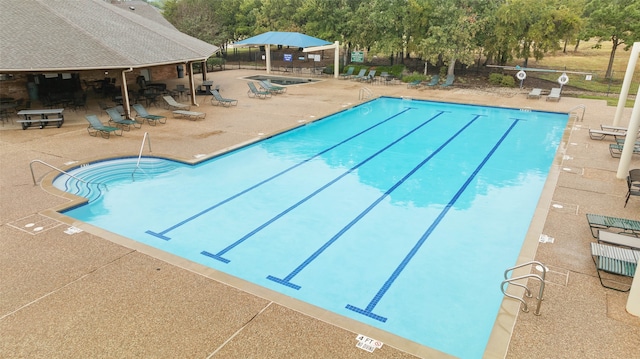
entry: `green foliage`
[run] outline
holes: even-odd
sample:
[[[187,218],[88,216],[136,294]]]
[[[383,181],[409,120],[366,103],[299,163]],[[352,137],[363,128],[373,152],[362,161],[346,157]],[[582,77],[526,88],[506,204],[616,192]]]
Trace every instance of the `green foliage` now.
[[[411,73],[413,74],[405,75],[402,77],[402,81],[407,83],[417,81],[415,80],[426,81],[428,80],[428,77],[424,75],[415,73]]]
[[[516,84],[516,82],[513,76],[509,75],[505,75],[497,73],[493,73],[489,75],[489,83],[496,86],[510,87],[514,87]]]
[[[403,73],[405,69],[405,66],[400,64],[395,64],[397,65],[387,66],[377,66],[376,69],[378,74],[384,72],[386,72],[393,76],[397,78],[401,78]]]

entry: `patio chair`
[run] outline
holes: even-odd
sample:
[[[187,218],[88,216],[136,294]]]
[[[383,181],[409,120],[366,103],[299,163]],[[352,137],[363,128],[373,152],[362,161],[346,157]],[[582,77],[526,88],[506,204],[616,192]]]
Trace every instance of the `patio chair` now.
[[[546,99],[546,101],[559,101],[561,96],[561,88],[552,88],[549,94]]]
[[[367,75],[360,78],[356,78],[356,80],[362,82],[366,82],[370,83],[373,82],[377,70],[370,70],[368,74]]]
[[[166,117],[159,115],[153,115],[148,113],[145,107],[140,104],[134,104],[132,106],[136,112],[136,118],[140,118],[142,124],[146,120],[149,125],[155,126],[158,122],[163,124],[166,123]]]
[[[130,131],[132,125],[135,128],[141,128],[141,123],[137,122],[137,121],[125,118],[118,109],[119,108],[109,108],[105,110],[109,117],[109,123],[113,122],[116,127],[120,127],[125,131]]]
[[[212,93],[211,104],[215,106],[222,105],[226,107],[233,106],[237,105],[238,101],[234,99],[223,98],[218,91],[214,89],[210,91],[211,95]]]
[[[249,89],[247,93],[249,98],[250,97],[256,97],[262,99],[268,98],[271,97],[271,93],[268,91],[261,91],[257,89],[254,82],[247,82]]]
[[[420,80],[414,80],[416,81],[408,82],[407,84],[407,88],[411,89],[412,88],[418,88],[422,81]]]
[[[99,119],[96,115],[85,115],[86,120],[90,123],[87,129],[90,136],[96,137],[98,133],[104,138],[107,139],[109,138],[111,133],[120,136],[122,135],[122,128],[106,126],[101,123]]]
[[[630,290],[630,284],[626,289],[605,284],[601,272],[604,272],[627,277],[634,277],[638,262],[640,259],[640,251],[631,249],[591,242],[591,253],[601,285],[606,288],[612,289],[617,291],[626,292]]]
[[[286,88],[284,87],[274,85],[270,82],[267,80],[259,80],[258,82],[262,89],[269,92],[273,94],[280,94],[286,92]]]
[[[596,242],[605,244],[626,247],[631,249],[640,250],[640,238],[622,234],[618,234],[606,231],[601,231]]]
[[[180,103],[176,102],[174,98],[168,95],[164,95],[163,98],[169,108],[169,109],[182,110],[190,110],[190,105]]]
[[[427,83],[423,85],[423,88],[436,86],[439,82],[440,80],[439,75],[433,75],[430,81]]]
[[[352,76],[355,69],[355,67],[351,67],[353,66],[349,67],[345,73],[339,75],[339,79],[348,79]]]
[[[440,86],[443,87],[448,87],[453,85],[455,79],[455,75],[447,75],[445,82]]]
[[[611,229],[620,230],[619,233],[623,233],[633,235],[640,238],[640,221],[636,220],[621,218],[607,216],[587,213],[586,215],[590,228],[593,237],[597,239],[599,230],[609,230]]]
[[[359,73],[356,75],[351,77],[350,79],[357,81],[358,81],[364,78],[366,73],[367,69],[360,69]]]
[[[617,144],[611,144],[609,145],[609,149],[611,156],[615,158],[619,158],[621,156],[623,149],[623,144],[619,143],[615,143]],[[633,150],[632,154],[640,154],[640,145],[636,144],[635,144],[633,148]]]
[[[602,126],[601,124],[601,129],[589,129],[589,135],[591,139],[602,140],[607,136],[620,137],[625,137],[627,133],[627,128],[608,126]]]
[[[538,88],[533,88],[529,93],[527,96],[528,99],[540,99],[541,95],[542,89]]]
[[[640,169],[631,169],[627,177],[627,181],[628,191],[626,197],[624,208],[626,206],[631,196],[640,196]],[[635,151],[639,148],[634,148],[634,153],[640,153]]]

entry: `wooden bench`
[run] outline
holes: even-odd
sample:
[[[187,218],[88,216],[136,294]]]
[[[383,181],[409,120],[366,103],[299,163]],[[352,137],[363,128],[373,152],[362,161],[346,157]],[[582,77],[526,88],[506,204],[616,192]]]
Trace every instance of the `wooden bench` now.
[[[204,119],[206,117],[206,113],[192,111],[180,110],[173,110],[174,118],[181,117],[187,118],[194,121],[200,118]]]

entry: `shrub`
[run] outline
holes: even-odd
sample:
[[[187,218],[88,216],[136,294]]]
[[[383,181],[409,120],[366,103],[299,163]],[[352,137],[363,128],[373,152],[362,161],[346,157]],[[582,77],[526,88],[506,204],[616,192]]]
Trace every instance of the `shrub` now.
[[[515,79],[513,76],[509,75],[504,75],[497,73],[493,73],[489,75],[489,83],[496,86],[510,87],[514,87],[516,83]]]
[[[489,83],[496,86],[501,84],[503,75],[496,73],[491,73],[489,76]]]
[[[402,78],[402,81],[406,83],[412,82],[418,80],[422,81],[426,81],[427,80],[427,76],[420,74],[414,72],[414,73],[408,75],[404,75]]]

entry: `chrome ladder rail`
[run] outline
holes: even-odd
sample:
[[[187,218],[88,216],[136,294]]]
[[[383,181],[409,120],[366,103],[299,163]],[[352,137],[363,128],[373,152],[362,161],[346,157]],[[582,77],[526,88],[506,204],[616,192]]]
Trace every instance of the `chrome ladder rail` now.
[[[150,152],[152,152],[151,147],[150,137],[147,132],[145,132],[142,140],[140,149],[136,165],[136,167],[132,173],[132,181],[135,181],[134,175],[137,170],[140,169],[139,165],[144,148],[145,140],[148,145],[149,151]],[[141,169],[143,172],[145,171]]]
[[[52,165],[41,160],[33,160],[29,163],[30,167],[32,178],[34,185],[37,185],[33,168],[33,164],[35,163],[39,163],[48,167],[58,172],[68,176],[86,184],[96,184],[99,189],[100,184],[104,186],[105,190],[109,190],[106,184],[101,182],[96,182],[96,183],[83,180],[67,172]]]
[[[545,278],[547,270],[546,266],[542,263],[538,261],[530,261],[507,269],[504,273],[505,280],[502,281],[501,286],[501,290],[504,295],[510,298],[520,301],[523,305],[522,311],[526,313],[529,311],[528,306],[525,300],[517,296],[505,292],[505,284],[514,285],[525,289],[525,297],[531,298],[532,294],[528,287],[524,284],[518,283],[515,281],[531,278],[538,279],[540,282],[540,287],[538,295],[536,309],[533,315],[540,315],[541,304],[543,300],[543,296],[545,284]],[[542,275],[534,274],[532,273],[512,278],[508,277],[509,272],[519,268],[534,264],[540,267]]]
[[[577,110],[582,109],[582,116],[578,117],[578,120],[582,122],[586,111],[586,105],[582,104],[581,104],[572,108],[567,112],[572,113]]]
[[[359,92],[359,100],[365,100],[373,97],[373,93],[370,89],[366,87],[362,87]]]

